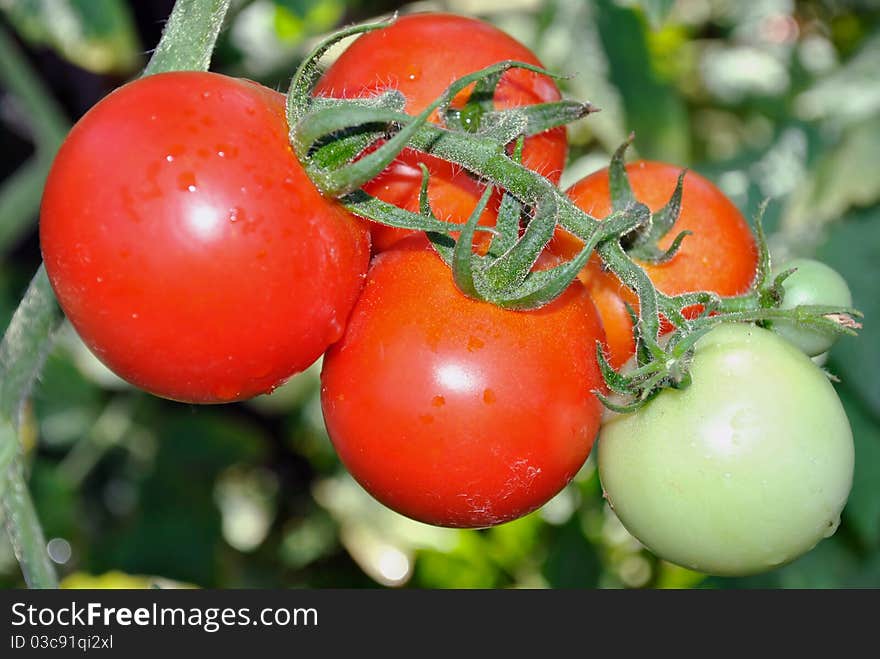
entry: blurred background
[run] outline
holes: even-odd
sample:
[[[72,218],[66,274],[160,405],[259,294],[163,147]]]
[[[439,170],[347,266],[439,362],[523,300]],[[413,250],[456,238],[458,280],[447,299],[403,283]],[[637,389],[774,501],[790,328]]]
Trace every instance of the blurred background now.
[[[861,338],[840,340],[827,362],[853,426],[857,452],[854,488],[838,533],[794,564],[748,579],[711,578],[657,560],[626,532],[604,503],[592,458],[565,491],[539,511],[515,522],[482,532],[438,529],[407,520],[376,503],[344,473],[325,434],[318,399],[317,367],[294,379],[271,396],[239,404],[203,407],[167,402],[129,388],[102,367],[65,326],[26,413],[25,436],[30,483],[52,556],[65,586],[336,587],[810,587],[880,587],[880,161],[880,0],[754,0],[455,0],[409,3],[386,0],[234,0],[212,69],[285,89],[296,65],[315,38],[342,24],[390,11],[447,10],[488,19],[530,46],[549,68],[577,75],[563,82],[566,95],[594,103],[604,110],[570,127],[570,163],[563,185],[607,164],[610,152],[634,129],[637,154],[691,167],[713,179],[750,218],[763,198],[771,199],[766,221],[774,256],[816,255],[844,273],[866,318]],[[0,0],[0,327],[5,327],[39,261],[37,210],[48,165],[69,126],[102,96],[139,72],[157,41],[174,0]],[[0,587],[22,587],[21,576],[4,533],[0,540]]]

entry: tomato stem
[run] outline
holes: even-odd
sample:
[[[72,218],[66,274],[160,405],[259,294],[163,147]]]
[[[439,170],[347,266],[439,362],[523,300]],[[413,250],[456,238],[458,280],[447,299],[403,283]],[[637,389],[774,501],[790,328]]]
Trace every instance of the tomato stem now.
[[[19,432],[22,410],[40,371],[62,318],[44,268],[41,264],[7,329],[0,344],[0,504],[5,515],[5,526],[27,585],[33,588],[58,588],[57,576],[47,552],[45,538],[26,483]],[[174,70],[207,70],[216,41],[230,2],[226,0],[177,0],[158,46],[143,74],[147,75]],[[54,144],[41,145],[54,151]]]
[[[166,25],[159,43],[142,75],[150,75],[163,72],[185,70],[208,71],[215,44],[230,4],[230,0],[177,0]]]
[[[57,588],[57,579],[46,549],[46,543],[24,477],[22,449],[19,433],[23,408],[45,360],[61,318],[45,269],[41,265],[14,315],[0,343],[0,453],[7,458],[0,461],[0,472],[4,477],[0,483],[6,529],[26,582],[32,588]]]
[[[753,287],[742,295],[724,298],[707,290],[671,296],[659,292],[640,263],[662,263],[672,259],[690,232],[682,231],[664,251],[657,243],[673,228],[680,214],[686,170],[682,170],[669,202],[655,214],[635,199],[623,159],[633,135],[613,155],[609,169],[613,214],[601,221],[582,210],[553,183],[508,154],[511,142],[521,146],[523,138],[578,119],[595,110],[591,105],[567,101],[495,111],[494,94],[502,72],[515,67],[553,76],[542,68],[507,60],[455,80],[438,98],[415,117],[404,113],[405,99],[393,89],[369,99],[309,98],[319,56],[341,37],[338,33],[319,45],[295,75],[288,97],[291,142],[317,187],[326,195],[337,197],[352,213],[383,224],[426,231],[439,254],[452,267],[456,284],[465,295],[511,309],[526,310],[543,306],[564,292],[595,250],[606,268],[637,295],[638,307],[632,312],[637,360],[635,375],[614,377],[605,367],[606,382],[611,389],[628,395],[636,406],[646,403],[664,386],[685,387],[689,383],[688,366],[694,344],[710,328],[724,321],[760,322],[787,319],[806,326],[842,333],[854,332],[853,310],[806,308],[780,310],[779,281],[769,282],[769,255],[759,216],[756,220],[760,262]],[[427,201],[427,173],[424,169],[419,213],[412,213],[375,199],[359,188],[384,170],[406,147],[463,167],[488,186],[479,204],[464,226],[437,221]],[[560,226],[585,243],[574,259],[546,270],[532,271],[538,258]],[[493,188],[503,192],[498,224],[487,255],[473,253],[474,231],[489,230],[476,224]],[[450,109],[451,101],[470,86],[472,90],[464,108]],[[662,319],[676,327],[661,343]],[[384,26],[374,24],[341,32],[345,35]],[[449,226],[462,231],[457,241],[451,237]],[[689,317],[693,307],[703,307],[697,319]],[[437,113],[443,126],[428,121]]]

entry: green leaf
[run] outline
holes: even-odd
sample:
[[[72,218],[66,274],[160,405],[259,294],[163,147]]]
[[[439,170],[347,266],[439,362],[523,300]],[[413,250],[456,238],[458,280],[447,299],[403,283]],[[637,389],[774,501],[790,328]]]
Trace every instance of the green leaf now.
[[[528,117],[528,124],[525,135],[533,135],[561,126],[566,125],[597,111],[595,107],[588,102],[584,103],[571,100],[564,100],[556,102],[530,105],[519,109]]]
[[[457,230],[460,226],[439,220],[431,216],[410,212],[358,190],[340,199],[341,203],[354,214],[393,227],[421,231],[431,231],[446,235],[451,230]],[[486,230],[483,228],[477,227],[477,230]]]
[[[628,128],[637,134],[639,151],[643,156],[670,162],[688,162],[690,129],[686,107],[675,89],[659,78],[653,69],[644,26],[635,10],[622,7],[610,0],[598,0],[596,22],[609,67],[609,79],[615,82],[622,98]]]
[[[45,533],[49,537],[70,537],[79,532],[79,522],[76,506],[76,486],[65,479],[63,473],[56,469],[54,463],[45,459],[37,458],[34,463],[30,480],[30,488],[33,494],[34,504]]]
[[[674,0],[636,0],[635,5],[640,7],[647,17],[651,25],[655,29],[663,24],[667,18],[674,4]]]
[[[30,160],[21,166],[0,184],[0,255],[19,241],[29,230],[38,210],[45,180],[56,151],[66,135],[69,127],[63,111],[8,33],[0,25],[0,85],[10,92],[22,115],[26,117],[37,153]]]
[[[647,257],[656,256],[660,251],[657,245],[658,241],[669,232],[678,219],[680,214],[684,178],[687,170],[682,169],[672,196],[665,206],[652,214],[652,219],[648,231],[638,233],[629,252],[633,255],[643,259]],[[666,260],[672,257],[677,250],[682,238],[682,234],[690,234],[690,231],[683,231],[678,235],[673,244],[666,252]],[[646,253],[639,253],[641,249],[645,249]]]
[[[520,222],[522,211],[522,206],[513,195],[505,192],[500,203],[496,223],[497,235],[493,237],[489,252],[490,256],[497,258],[509,250],[515,245],[519,235]]]
[[[0,184],[0,254],[17,244],[31,228],[37,213],[50,163],[46,158],[32,158],[13,173]]]
[[[553,236],[558,210],[557,202],[553,196],[547,194],[540,202],[531,221],[520,240],[486,269],[486,280],[494,291],[511,290],[523,282],[526,278],[541,252]]]
[[[850,123],[877,116],[880,111],[880,68],[877,64],[880,53],[880,30],[875,29],[874,33],[863,41],[858,52],[841,67],[829,75],[822,77],[795,99],[797,111],[803,116],[809,119],[829,119],[837,123]],[[842,104],[841,99],[847,99]]]
[[[863,328],[857,337],[844,336],[832,348],[831,357],[840,377],[868,406],[875,416],[880,416],[880,361],[880,296],[877,291],[877,265],[880,261],[880,207],[854,213],[829,227],[827,243],[817,252],[817,257],[836,269],[846,280],[853,294],[853,305],[864,313]]]
[[[793,193],[786,207],[783,221],[787,230],[809,231],[820,225],[837,219],[850,208],[856,206],[868,206],[880,200],[880,179],[877,175],[877,155],[880,151],[880,116],[874,116],[859,123],[849,126],[834,147],[822,153],[806,179]]]
[[[609,167],[609,190],[612,201],[613,210],[617,211],[636,201],[629,182],[629,178],[625,166],[625,157],[626,151],[634,139],[634,135],[630,135],[613,153]]]
[[[843,514],[845,526],[850,526],[861,537],[862,541],[876,550],[880,550],[880,496],[876,493],[880,481],[880,418],[872,416],[845,386],[838,386],[838,392],[843,403],[852,428],[856,454],[853,487]]]
[[[0,24],[0,60],[3,64],[0,68],[0,85],[6,88],[13,96],[16,102],[21,105],[21,112],[27,119],[32,138],[38,150],[38,156],[47,160],[43,164],[48,170],[48,163],[54,156],[55,151],[64,139],[69,129],[69,125],[63,110],[43,81],[7,31]]]
[[[587,540],[583,533],[577,516],[573,516],[560,530],[559,534],[553,540],[546,560],[543,567],[543,574],[551,588],[594,588],[598,586],[601,564],[594,545]]]
[[[95,73],[105,74],[109,73],[124,74],[132,72],[140,66],[142,51],[129,8],[122,0],[5,0],[0,6],[10,22],[26,40],[38,46],[48,46],[58,51],[60,55],[78,66]]]
[[[461,231],[460,236],[453,249],[452,262],[452,274],[457,287],[468,297],[479,298],[474,277],[474,265],[478,258],[473,252],[473,241],[477,224],[489,201],[494,191],[494,186],[487,186],[480,199]]]

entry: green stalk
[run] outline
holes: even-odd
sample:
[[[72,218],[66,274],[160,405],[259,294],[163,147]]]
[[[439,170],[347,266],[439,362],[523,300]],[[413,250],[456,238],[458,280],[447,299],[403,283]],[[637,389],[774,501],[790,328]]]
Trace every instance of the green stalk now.
[[[21,460],[16,458],[6,470],[6,484],[2,499],[2,507],[5,518],[5,525],[14,553],[19,564],[28,587],[34,589],[51,589],[58,588],[57,575],[46,550],[46,541],[26,483]]]
[[[808,326],[852,334],[859,316],[857,310],[806,308],[787,310],[776,309],[766,282],[770,262],[758,220],[758,238],[762,250],[757,280],[749,292],[729,299],[705,291],[672,296],[660,293],[636,258],[659,263],[671,259],[689,232],[681,232],[666,251],[660,251],[655,242],[673,226],[679,214],[684,171],[668,204],[654,216],[633,197],[622,159],[626,143],[613,156],[611,168],[614,214],[601,222],[580,209],[550,181],[509,157],[506,147],[524,128],[471,132],[452,121],[446,128],[425,122],[425,112],[414,118],[395,108],[338,99],[322,99],[319,107],[314,106],[291,127],[291,143],[327,149],[319,143],[332,135],[343,135],[348,148],[356,146],[355,138],[374,134],[378,140],[377,127],[396,130],[395,140],[401,142],[406,135],[406,146],[463,167],[488,185],[502,189],[515,203],[533,209],[527,229],[500,254],[491,250],[487,257],[468,254],[477,219],[473,216],[460,235],[465,245],[432,241],[447,261],[452,261],[456,281],[465,294],[513,309],[531,309],[546,303],[565,289],[594,248],[605,266],[639,297],[638,313],[632,312],[637,344],[637,377],[613,377],[619,388],[634,398],[629,406],[608,406],[621,411],[634,409],[651,399],[662,387],[687,387],[690,346],[711,327],[723,321],[753,321],[788,319]],[[557,224],[584,241],[584,251],[570,262],[550,270],[530,272],[534,257],[549,241]],[[326,169],[310,162],[306,166],[316,185],[330,196],[359,187],[363,181],[352,176],[357,166],[376,175],[380,170],[363,166],[375,153],[351,165],[339,157],[339,166]],[[397,216],[392,223],[379,201],[359,192],[339,199],[353,213],[384,224],[401,225]],[[495,72],[489,67],[453,84],[432,106],[441,106],[455,86]],[[639,254],[628,255],[620,241],[626,235],[636,235]],[[660,342],[661,318],[665,317],[678,328],[666,341]],[[410,214],[407,224],[437,220],[424,208],[421,214]],[[701,304],[705,312],[694,320],[684,317],[683,309]],[[513,127],[522,117],[499,115],[499,120],[511,119]],[[546,209],[552,209],[549,228]],[[610,230],[613,222],[624,230]],[[357,154],[351,151],[345,158],[354,158]]]
[[[7,328],[0,345],[0,505],[5,515],[5,526],[27,585],[32,588],[56,588],[59,582],[47,553],[45,538],[27,487],[21,453],[21,443],[18,434],[21,412],[45,360],[61,318],[45,269],[41,265]],[[229,0],[178,0],[154,54],[145,70],[144,75],[176,70],[207,70],[216,41],[229,5]],[[19,56],[5,32],[0,29],[0,60],[13,65],[0,68],[1,78],[20,98],[36,121],[38,146],[54,152],[68,130],[61,113]],[[21,213],[26,205],[15,203],[14,208]]]
[[[449,162],[458,164],[489,182],[499,186],[527,205],[533,205],[543,198],[553,197],[559,208],[559,224],[586,242],[591,240],[599,222],[581,210],[549,180],[513,160],[492,140],[475,133],[453,131],[429,123],[421,125],[408,143],[409,147],[438,157]],[[299,145],[315,143],[322,135],[341,131],[341,126],[350,124],[396,123],[405,127],[419,118],[379,107],[365,107],[361,102],[341,101],[337,108],[322,107],[304,118],[294,129],[295,135],[293,142]],[[328,195],[335,184],[325,186],[320,172],[311,172],[316,186]],[[381,218],[368,217],[380,222]]]
[[[14,315],[0,343],[0,430],[0,454],[8,457],[3,472],[5,476],[0,501],[4,513],[7,532],[27,585],[32,588],[56,588],[58,584],[53,567],[46,550],[46,542],[27,487],[22,464],[21,445],[18,433],[22,408],[36,380],[51,346],[54,333],[62,320],[45,271],[41,265]]]
[[[231,0],[177,0],[163,32],[162,37],[152,57],[143,73],[144,76],[163,72],[176,71],[208,71],[213,50]]]

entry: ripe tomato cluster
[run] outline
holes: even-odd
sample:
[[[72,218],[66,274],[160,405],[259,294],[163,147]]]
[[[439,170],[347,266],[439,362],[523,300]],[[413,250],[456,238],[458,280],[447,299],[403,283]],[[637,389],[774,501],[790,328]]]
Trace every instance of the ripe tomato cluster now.
[[[58,154],[45,190],[40,229],[45,266],[62,308],[86,344],[117,374],[155,395],[196,403],[228,402],[270,391],[323,355],[322,402],[328,433],[343,463],[367,491],[388,506],[417,520],[441,526],[482,527],[503,523],[535,510],[559,492],[583,465],[599,435],[599,472],[610,503],[628,528],[657,554],[690,567],[723,574],[762,570],[795,558],[835,528],[852,479],[852,439],[840,404],[822,372],[779,334],[813,352],[827,350],[832,337],[785,320],[778,323],[778,335],[752,324],[721,325],[698,340],[692,355],[691,386],[664,391],[634,414],[605,416],[596,394],[607,391],[595,353],[598,342],[616,368],[635,354],[633,315],[639,299],[595,256],[556,300],[534,311],[512,311],[465,296],[424,235],[360,220],[316,188],[290,146],[283,96],[253,83],[204,72],[154,74],[127,84],[100,102],[77,124]],[[525,46],[485,22],[444,14],[415,14],[359,37],[325,73],[314,88],[317,95],[363,99],[391,87],[402,91],[409,114],[422,112],[453,80],[505,59],[541,65]],[[657,290],[671,296],[700,290],[731,297],[751,290],[760,255],[746,220],[714,184],[690,172],[684,178],[677,221],[657,246],[665,249],[680,230],[691,232],[677,253],[661,263],[641,262]],[[423,164],[429,173],[428,202],[436,218],[462,225],[475,209],[486,184],[455,164],[407,148],[363,190],[404,209],[419,212]],[[849,305],[845,283],[809,261],[787,280],[783,304]],[[502,74],[492,100],[498,110],[558,101],[561,94],[550,76],[514,68]],[[665,163],[638,162],[626,168],[634,197],[656,212],[675,194],[680,169]],[[555,128],[524,139],[521,164],[557,184],[567,155],[565,128]],[[582,179],[566,192],[575,205],[599,219],[613,210],[608,169]],[[583,244],[560,228],[536,267],[573,258]],[[495,225],[500,194],[494,194],[479,223]],[[465,105],[467,94],[453,99],[452,108]],[[697,305],[684,315],[696,319],[702,311]]]

